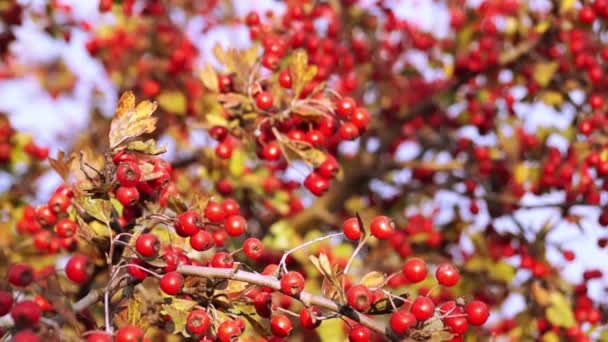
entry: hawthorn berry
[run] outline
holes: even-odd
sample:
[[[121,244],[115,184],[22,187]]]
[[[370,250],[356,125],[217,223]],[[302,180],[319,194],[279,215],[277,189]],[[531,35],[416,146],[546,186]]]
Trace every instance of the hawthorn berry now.
[[[86,338],[86,342],[112,342],[113,340],[112,336],[108,333],[104,331],[96,331],[94,332],[87,332]]]
[[[234,260],[230,253],[223,252],[219,252],[215,253],[211,260],[210,265],[215,268],[233,268],[234,264]]]
[[[14,334],[11,341],[14,342],[39,342],[40,338],[37,334],[32,331],[28,329],[24,330],[22,330]]]
[[[55,228],[56,232],[59,237],[68,238],[74,236],[78,228],[78,225],[72,220],[68,218],[62,218],[56,223]]]
[[[63,213],[67,210],[71,203],[71,199],[68,197],[62,194],[58,193],[54,193],[49,199],[47,203],[48,207],[56,214]]]
[[[139,342],[143,339],[144,331],[140,328],[136,326],[132,325],[125,325],[116,331],[115,340],[117,342]]]
[[[357,241],[361,238],[362,234],[361,227],[359,223],[359,221],[355,216],[344,221],[342,225],[342,230],[346,238],[350,240]]]
[[[293,327],[291,320],[287,316],[282,314],[279,314],[272,317],[270,322],[271,330],[274,336],[281,337],[287,337],[290,333]]]
[[[467,319],[470,324],[476,326],[483,325],[487,320],[489,316],[489,311],[487,306],[483,301],[475,300],[468,303],[465,307],[465,311],[467,315]]]
[[[354,309],[358,311],[364,312],[368,310],[371,306],[373,297],[371,292],[367,286],[360,284],[354,285],[349,288],[346,294],[349,305]]]
[[[155,234],[149,233],[144,233],[139,236],[136,241],[135,246],[136,250],[142,257],[149,258],[153,258],[157,256],[159,252],[160,246],[160,242],[158,238]]]
[[[234,215],[227,217],[224,223],[224,227],[228,235],[234,237],[242,235],[246,231],[247,225],[245,218],[239,215]]]
[[[211,325],[211,320],[206,310],[202,309],[197,309],[190,312],[187,318],[186,324],[186,328],[189,333],[197,335],[205,333]]]
[[[124,187],[132,187],[136,186],[139,182],[141,178],[141,169],[137,162],[131,160],[127,160],[119,164],[116,170],[116,177],[120,185]]]
[[[10,312],[13,305],[13,296],[11,292],[5,291],[0,290],[0,316],[3,316]]]
[[[357,107],[355,100],[349,97],[344,97],[336,103],[336,110],[338,114],[339,115],[344,118],[346,118],[353,114],[355,110]]]
[[[190,210],[182,213],[178,215],[176,219],[175,230],[178,235],[182,237],[188,237],[193,235],[203,228],[203,220],[200,214],[195,211]]]
[[[371,337],[371,333],[369,329],[366,327],[361,325],[357,325],[351,329],[348,336],[349,340],[349,342],[369,342]]]
[[[321,316],[321,311],[315,306],[308,307],[310,308],[304,307],[302,308],[299,315],[300,322],[303,328],[308,329],[314,329],[321,325],[322,321],[316,317]]]
[[[182,289],[184,283],[184,279],[182,275],[177,272],[173,271],[165,274],[161,277],[160,282],[160,287],[163,292],[169,295],[177,295]]]
[[[30,300],[24,300],[14,304],[12,308],[10,313],[16,327],[22,328],[26,327],[30,327],[36,325],[42,316],[42,312],[40,308],[34,301]]]
[[[409,329],[417,323],[416,317],[410,312],[403,310],[398,310],[393,313],[390,318],[390,327],[396,334],[401,335],[405,334]]]
[[[267,292],[261,292],[256,294],[253,300],[253,304],[257,314],[262,317],[267,318],[271,317],[272,309],[272,295]]]
[[[35,215],[36,215],[36,219],[40,225],[45,226],[50,226],[56,223],[57,217],[54,211],[47,205],[41,205],[36,208]]]
[[[221,206],[226,215],[227,216],[238,215],[239,213],[239,205],[235,200],[228,198],[230,199],[226,199],[221,202]]]
[[[357,126],[350,122],[346,122],[341,125],[339,129],[338,129],[340,137],[344,140],[353,140],[357,138],[360,134],[359,130]]]
[[[418,296],[413,302],[409,311],[413,314],[417,321],[424,321],[428,319],[433,316],[434,312],[435,306],[433,302],[429,297],[425,296]]]
[[[255,259],[253,260],[258,259],[262,256],[263,252],[263,247],[262,243],[259,239],[255,238],[249,238],[244,241],[243,246],[243,250],[245,254],[248,258]]]
[[[281,71],[278,76],[278,81],[281,87],[285,88],[286,89],[290,89],[292,86],[292,80],[290,72],[288,69],[284,69],[286,70]]]
[[[116,191],[116,199],[123,205],[127,207],[135,205],[139,201],[140,197],[139,190],[135,187],[130,187],[120,186]]]
[[[417,283],[425,279],[427,275],[427,268],[426,264],[424,260],[420,258],[415,257],[407,260],[404,265],[402,271],[405,276],[407,280],[413,283]]]
[[[17,263],[12,265],[9,270],[8,275],[8,280],[11,285],[19,287],[25,287],[29,285],[33,282],[34,278],[34,271],[32,267],[26,264],[21,263]]]
[[[275,141],[273,141],[264,145],[261,152],[261,156],[264,160],[271,161],[276,161],[280,159],[281,155],[281,149],[279,143]]]
[[[238,324],[235,320],[230,319],[225,321],[220,324],[217,330],[217,338],[222,342],[230,342],[235,341],[242,332],[242,331]]]
[[[451,264],[447,263],[443,263],[438,266],[435,274],[439,284],[441,285],[450,287],[456,285],[460,279],[460,275],[458,269]]]
[[[82,284],[88,281],[93,271],[93,265],[88,257],[84,255],[77,254],[70,257],[70,258],[66,265],[65,270],[67,277],[72,281],[78,284]]]
[[[393,221],[389,217],[385,216],[377,216],[370,222],[370,230],[372,235],[377,238],[383,240],[388,239],[392,237],[395,231],[395,225]]]
[[[303,276],[298,272],[294,271],[290,271],[285,274],[281,277],[280,282],[281,291],[286,294],[292,296],[298,296],[304,289],[305,284],[305,280]]]
[[[263,110],[267,110],[271,108],[273,104],[273,97],[271,93],[266,91],[263,91],[258,93],[255,97],[255,102],[257,107]]]
[[[311,172],[304,180],[303,184],[312,194],[316,196],[320,196],[324,194],[329,188],[329,181],[325,178],[321,176],[316,172]]]
[[[200,251],[204,251],[208,250],[214,246],[214,240],[212,235],[208,231],[201,229],[195,235],[190,236],[189,241],[191,247],[195,250]]]
[[[127,271],[129,275],[136,279],[141,281],[145,279],[148,275],[148,274],[149,273],[144,270],[146,267],[146,263],[140,259],[134,258],[133,258],[128,261]]]
[[[224,220],[225,216],[225,212],[221,205],[214,201],[209,201],[204,211],[204,214],[205,218],[214,223],[220,223]]]

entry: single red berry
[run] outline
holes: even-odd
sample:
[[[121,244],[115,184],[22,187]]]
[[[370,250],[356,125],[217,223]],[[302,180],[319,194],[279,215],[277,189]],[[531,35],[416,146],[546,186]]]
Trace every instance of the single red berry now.
[[[139,236],[136,241],[135,245],[136,251],[143,257],[148,258],[152,258],[157,257],[160,249],[160,242],[158,238],[155,234],[149,233],[144,233]]]
[[[316,171],[320,176],[329,180],[334,178],[339,171],[340,167],[338,163],[334,157],[328,154],[326,158],[319,166]]]
[[[15,304],[14,304],[11,310],[11,316],[14,322],[15,326],[21,328],[30,327],[36,325],[40,319],[42,315],[41,309],[34,301],[30,300],[24,300]]]
[[[447,263],[443,263],[438,266],[435,274],[439,284],[450,287],[456,285],[460,279],[460,275],[458,270],[451,264]]]
[[[305,284],[305,280],[303,276],[298,272],[294,271],[290,271],[283,275],[280,280],[281,291],[286,294],[293,296],[297,296],[304,290]]]
[[[359,220],[355,217],[347,219],[343,222],[342,227],[343,232],[346,237],[351,240],[355,241],[359,241],[362,235],[361,227],[359,223]]]
[[[67,263],[65,269],[66,274],[69,279],[74,282],[78,284],[82,284],[88,281],[93,271],[93,265],[88,257],[84,255],[76,254],[71,257]]]
[[[366,327],[361,325],[356,325],[358,326],[353,327],[349,333],[348,338],[349,338],[349,342],[369,342],[371,338],[371,334],[370,330]]]
[[[182,289],[184,281],[183,276],[179,273],[174,271],[165,274],[161,277],[160,282],[160,287],[163,292],[169,295],[175,295],[179,293]]]
[[[469,323],[476,326],[483,325],[487,320],[489,316],[489,311],[487,306],[483,301],[475,300],[470,302],[466,305],[465,310],[467,317]]]
[[[187,237],[192,236],[196,233],[203,228],[203,221],[201,215],[197,212],[191,210],[178,214],[175,226],[175,230],[178,235],[182,237]]]
[[[146,263],[140,259],[132,258],[131,260],[130,258],[127,268],[127,272],[134,278],[138,280],[142,281],[148,276],[148,272],[145,271],[146,265]]]
[[[592,24],[596,17],[596,14],[593,8],[588,6],[585,6],[580,10],[579,15],[579,19],[582,23],[587,24]]]
[[[255,26],[259,24],[260,24],[260,20],[259,16],[256,12],[252,11],[248,13],[245,19],[246,25],[252,27],[250,26]]]
[[[398,310],[391,315],[390,320],[390,327],[396,334],[401,335],[405,334],[409,329],[417,323],[416,317],[410,312],[403,310]]]
[[[34,278],[34,271],[32,267],[26,264],[21,263],[17,263],[12,265],[9,270],[8,275],[8,280],[11,285],[19,287],[25,287],[29,285],[33,282]]]
[[[357,107],[355,100],[349,97],[344,97],[336,103],[336,110],[338,114],[339,115],[344,118],[346,118],[353,114],[355,110]]]
[[[304,307],[301,310],[299,316],[302,327],[306,329],[315,329],[322,324],[322,320],[318,319],[321,315],[321,311],[315,306],[311,306],[310,308]]]
[[[64,218],[59,220],[55,226],[56,232],[58,236],[64,238],[68,238],[74,236],[77,230],[78,226],[73,220],[66,218]]]
[[[50,209],[56,214],[62,213],[66,212],[71,203],[71,202],[70,198],[64,195],[58,193],[54,193],[50,198],[47,204]]]
[[[228,138],[220,143],[216,146],[215,151],[216,156],[222,159],[229,159],[231,156],[234,149],[233,145],[229,140]]]
[[[232,90],[233,82],[232,84],[232,79],[230,76],[226,75],[219,75],[218,78],[218,86],[220,90],[220,92],[225,93],[229,92]]]
[[[266,144],[262,147],[261,156],[264,160],[271,161],[275,161],[280,159],[281,155],[281,149],[278,142],[273,141]]]
[[[213,237],[210,233],[203,229],[200,229],[196,234],[192,235],[189,239],[190,246],[195,250],[200,251],[204,251],[208,250],[214,246],[214,241]]]
[[[325,143],[325,138],[323,134],[318,130],[313,129],[308,131],[304,137],[304,141],[308,143],[314,147],[319,147],[324,145]]]
[[[117,330],[115,337],[115,342],[141,342],[144,336],[144,331],[140,328],[136,326],[132,325],[126,325]]]
[[[358,284],[359,285],[354,285],[349,288],[346,294],[347,296],[348,304],[354,309],[358,311],[364,312],[368,310],[371,306],[373,297],[371,292],[368,287],[364,285]]]
[[[116,199],[123,205],[128,207],[137,204],[140,198],[140,195],[137,187],[128,187],[120,186],[116,191]]]
[[[56,223],[57,217],[54,211],[47,205],[41,205],[36,208],[35,215],[36,219],[40,225],[45,226],[50,226]]]
[[[214,223],[220,223],[224,220],[225,216],[225,213],[221,205],[214,201],[209,201],[205,209],[204,214],[205,218]]]
[[[131,160],[127,160],[119,164],[116,170],[116,175],[117,179],[121,186],[130,187],[136,186],[140,180],[141,176],[141,169],[138,163]]]
[[[403,267],[402,271],[405,276],[407,280],[413,283],[417,283],[425,279],[427,274],[427,267],[425,262],[423,259],[414,257],[416,258],[411,258],[406,261]]]
[[[263,91],[258,93],[255,97],[256,106],[262,110],[267,110],[271,108],[273,104],[273,97],[271,93],[267,91]]]
[[[360,133],[358,128],[354,124],[349,122],[345,122],[340,126],[339,131],[340,138],[344,140],[353,140],[359,137]]]
[[[18,332],[12,337],[11,341],[14,342],[37,342],[41,341],[40,337],[35,333],[32,331],[28,329],[29,330],[23,330]]]
[[[217,126],[212,126],[209,130],[209,135],[216,140],[221,142],[225,140],[225,139],[228,135],[228,128],[224,126],[220,126],[216,125]]]
[[[232,256],[228,253],[224,252],[217,252],[212,258],[210,264],[212,267],[217,268],[233,268],[234,266],[234,260]]]
[[[259,239],[255,238],[249,238],[244,241],[243,246],[243,250],[245,254],[247,257],[255,260],[261,257],[263,253],[263,247],[262,243]]]
[[[424,321],[432,317],[434,312],[435,306],[432,300],[428,297],[424,296],[419,296],[421,297],[416,298],[412,304],[410,311],[415,316],[416,320],[420,321]]]
[[[444,320],[445,325],[449,328],[450,331],[454,334],[460,335],[465,333],[468,329],[468,325],[467,318],[463,316],[459,316],[457,317],[451,317]]]
[[[293,327],[291,320],[287,316],[282,314],[279,314],[272,317],[270,323],[271,327],[271,331],[274,336],[281,337],[287,337],[290,333]]]
[[[242,216],[238,215],[233,215],[225,219],[224,227],[228,235],[234,237],[242,235],[246,231],[247,225],[247,221]]]
[[[359,130],[364,130],[368,126],[370,119],[370,113],[363,107],[359,107],[355,109],[355,110],[352,114],[348,119],[351,123],[355,125]]]
[[[383,240],[388,239],[392,237],[395,231],[395,225],[393,221],[389,217],[385,216],[377,216],[370,222],[370,230],[372,235],[379,239]]]
[[[87,332],[86,338],[86,342],[112,342],[113,338],[110,334],[104,331],[97,331],[93,332]]]
[[[262,60],[261,62],[263,66],[270,70],[274,70],[278,67],[279,63],[280,57],[273,53],[266,53],[262,56]],[[257,99],[256,97],[256,101],[257,103]]]
[[[286,89],[288,89],[292,87],[292,80],[290,72],[287,68],[279,73],[278,80],[280,86]]]
[[[225,321],[220,324],[217,330],[217,338],[222,342],[232,342],[237,340],[238,336],[243,332],[235,320],[230,319]]]
[[[13,296],[11,292],[7,291],[0,291],[0,316],[3,316],[9,313],[13,305]]]
[[[324,194],[329,188],[329,181],[325,178],[321,176],[316,172],[311,172],[304,180],[303,184],[312,194],[316,196],[320,196]]]
[[[227,216],[236,215],[238,215],[240,211],[239,204],[234,200],[229,198],[224,200],[221,204],[222,208]]]
[[[198,334],[202,334],[207,331],[211,324],[211,320],[206,310],[202,309],[197,309],[190,312],[187,318],[186,328],[189,333],[197,335]]]
[[[253,299],[253,304],[257,314],[263,318],[267,318],[271,316],[272,310],[272,295],[267,292],[261,292],[257,293]]]

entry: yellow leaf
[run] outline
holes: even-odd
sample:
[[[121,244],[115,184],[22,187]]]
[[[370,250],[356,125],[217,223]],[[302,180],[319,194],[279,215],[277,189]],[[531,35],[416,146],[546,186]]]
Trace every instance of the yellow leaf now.
[[[540,96],[542,101],[548,105],[553,106],[558,106],[562,104],[563,102],[563,96],[560,92],[554,91],[544,91]]]
[[[559,68],[559,64],[556,62],[540,62],[535,65],[533,72],[533,77],[538,84],[542,87],[544,87],[548,85],[557,69]]]
[[[210,90],[214,92],[218,92],[219,89],[218,84],[218,77],[216,72],[213,68],[208,62],[203,68],[201,71],[200,76],[202,82],[205,87]]]
[[[187,100],[184,94],[180,91],[165,91],[158,95],[157,99],[160,107],[164,110],[171,113],[178,114],[185,114],[187,109]]]
[[[575,318],[570,305],[564,296],[557,292],[553,292],[550,297],[551,301],[551,305],[546,309],[546,316],[548,321],[552,324],[556,326],[567,328],[572,326],[576,324]]]
[[[490,278],[510,284],[513,279],[515,275],[515,268],[507,263],[501,261],[488,266],[487,270],[489,273]]]
[[[515,166],[514,171],[514,178],[515,182],[519,184],[523,184],[528,178],[528,168],[524,163],[520,163]]]
[[[100,199],[96,199],[86,196],[81,196],[76,199],[77,202],[86,212],[88,214],[104,224],[109,225],[111,220],[112,206],[109,200]]]
[[[560,338],[553,332],[551,331],[544,334],[541,339],[542,342],[559,342],[560,340]]]
[[[562,13],[567,11],[574,7],[576,0],[561,0],[560,8],[560,12]]]
[[[113,149],[126,142],[143,134],[155,131],[157,119],[152,116],[157,107],[157,103],[146,101],[142,101],[135,108],[135,98],[132,92],[126,92],[121,96],[113,119],[111,123],[109,135],[110,148]]]
[[[305,85],[315,77],[317,70],[316,66],[308,66],[308,57],[306,52],[302,50],[297,50],[291,57],[288,65],[292,78],[292,86],[296,97],[298,96]]]
[[[372,271],[363,276],[362,280],[361,278],[361,283],[369,288],[379,288],[383,286],[385,282],[386,278],[384,274],[376,271]]]
[[[229,169],[232,175],[234,176],[238,176],[242,175],[245,169],[246,154],[243,150],[239,148],[234,150],[231,156],[229,164]]]

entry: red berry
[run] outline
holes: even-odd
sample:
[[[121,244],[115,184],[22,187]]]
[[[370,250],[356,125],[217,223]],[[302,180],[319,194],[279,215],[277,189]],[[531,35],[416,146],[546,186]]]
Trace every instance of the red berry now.
[[[212,258],[210,265],[215,268],[233,268],[234,264],[234,260],[232,256],[228,253],[224,252],[217,252]]]
[[[23,301],[16,303],[12,308],[10,313],[15,325],[20,328],[33,326],[37,324],[41,317],[42,313],[40,308],[34,301],[30,300],[23,300]]]
[[[427,268],[426,264],[424,260],[420,258],[409,258],[405,263],[403,267],[402,271],[405,276],[407,280],[413,283],[417,283],[425,279],[427,274]]]
[[[111,335],[104,331],[96,331],[94,332],[87,332],[86,338],[86,342],[112,342],[112,339],[113,340]]]
[[[322,322],[322,320],[316,318],[321,316],[321,311],[317,307],[313,306],[309,308],[305,307],[301,309],[299,316],[302,327],[306,329],[314,329],[318,327]]]
[[[30,330],[23,330],[18,332],[12,337],[11,341],[14,342],[39,342],[40,338],[37,334]]]
[[[230,139],[226,139],[216,146],[215,151],[216,156],[222,159],[229,159],[231,156],[234,148],[233,144],[228,140]]]
[[[135,244],[136,250],[142,257],[149,258],[153,258],[157,256],[160,248],[160,242],[158,238],[155,234],[149,233],[144,233],[138,237]]]
[[[220,92],[225,93],[230,92],[232,89],[232,79],[230,76],[224,75],[219,75],[218,78],[218,86],[220,90]]]
[[[183,276],[179,273],[173,271],[163,275],[160,280],[160,287],[163,292],[169,295],[175,295],[179,293],[182,289],[184,281]]]
[[[88,257],[80,254],[76,254],[71,257],[67,263],[65,269],[66,274],[69,279],[74,282],[78,284],[82,284],[88,281],[93,271],[93,265]]]
[[[389,217],[385,216],[377,216],[370,222],[370,230],[372,235],[379,239],[383,240],[391,238],[393,236],[395,229],[395,225],[393,221]]]
[[[222,126],[216,126],[218,125],[211,127],[209,130],[209,135],[216,140],[220,142],[225,140],[225,139],[228,135],[228,130],[226,127]]]
[[[489,311],[487,306],[483,301],[475,300],[470,302],[466,305],[465,310],[467,317],[469,323],[476,326],[484,324],[487,320],[489,316]]]
[[[358,325],[353,328],[350,330],[348,338],[349,338],[349,342],[369,342],[371,337],[371,333],[369,329],[367,327],[360,325]]]
[[[77,230],[78,226],[74,221],[67,218],[64,218],[59,220],[55,226],[56,232],[59,237],[67,238],[70,237],[74,236]]]
[[[346,237],[351,240],[358,241],[361,237],[362,236],[361,227],[359,223],[359,220],[355,217],[347,219],[343,222],[342,227],[343,232]]]
[[[325,138],[323,134],[318,130],[313,129],[308,131],[304,137],[304,141],[315,147],[323,146],[325,143]]]
[[[329,188],[329,182],[326,178],[322,177],[316,172],[311,172],[305,179],[303,184],[312,194],[316,196],[320,196],[324,194]]]
[[[258,93],[255,97],[256,106],[261,109],[263,110],[267,110],[271,108],[273,104],[273,97],[271,93],[267,91],[263,91]]]
[[[244,241],[243,246],[243,250],[245,254],[248,258],[255,259],[257,259],[261,257],[263,253],[263,247],[262,243],[259,239],[255,238],[249,238]]]
[[[146,263],[139,259],[133,258],[129,260],[129,262],[127,268],[128,273],[134,278],[141,281],[145,279],[148,275],[148,274],[149,273],[144,270],[146,267]]]
[[[336,104],[336,109],[338,114],[342,117],[346,118],[353,114],[357,106],[355,100],[349,97],[344,97],[343,99],[339,100]]]
[[[283,275],[280,280],[281,291],[286,294],[293,296],[297,296],[303,291],[305,284],[305,280],[303,276],[298,272],[294,271],[290,271]]]
[[[268,143],[262,147],[261,156],[264,160],[271,161],[275,161],[280,159],[281,155],[281,150],[278,142],[273,141]]]
[[[132,325],[125,325],[116,331],[115,340],[117,342],[139,342],[143,339],[144,333],[142,329],[136,326]]]
[[[136,186],[139,182],[141,177],[141,169],[137,162],[130,160],[119,163],[116,171],[116,175],[117,179],[121,186],[130,187]]]
[[[245,19],[247,26],[255,26],[259,24],[260,23],[260,19],[258,14],[255,12],[253,11],[248,13]]]
[[[353,140],[360,136],[359,135],[360,133],[358,128],[354,124],[349,122],[345,122],[340,126],[339,131],[340,138],[344,140]]]
[[[226,320],[220,324],[217,330],[217,336],[221,342],[231,342],[236,341],[238,337],[242,331],[238,324],[237,324],[235,320]]]
[[[197,335],[198,334],[202,334],[206,332],[211,324],[211,320],[206,310],[202,309],[198,309],[190,312],[187,318],[186,328],[189,333]]]
[[[433,316],[435,306],[432,300],[428,297],[424,296],[419,296],[421,297],[416,298],[412,304],[410,311],[415,316],[416,320],[420,321],[424,321],[428,319]]]
[[[116,191],[116,199],[123,205],[128,207],[137,204],[140,198],[140,195],[137,187],[128,187],[120,186]]]
[[[239,215],[234,215],[227,218],[224,223],[224,227],[228,235],[234,237],[242,235],[246,231],[247,225],[246,219]]]
[[[19,287],[25,287],[31,284],[34,279],[34,272],[32,267],[28,265],[22,263],[18,263],[12,265],[9,270],[8,275],[8,280],[11,285]]]
[[[256,310],[256,313],[260,316],[266,318],[270,317],[272,310],[272,295],[267,292],[261,292],[256,294],[253,300],[253,304]]]
[[[279,73],[278,80],[280,86],[286,89],[288,89],[292,87],[292,80],[290,72],[287,68]]]
[[[582,23],[587,24],[592,24],[596,17],[596,14],[592,7],[585,6],[580,10],[579,15],[579,19]]]
[[[54,224],[56,222],[57,218],[54,211],[47,205],[41,205],[36,208],[35,215],[36,219],[40,225],[45,226],[50,226]]]
[[[5,291],[0,291],[0,316],[3,316],[10,312],[11,309],[13,304],[13,296],[11,292]]]
[[[370,115],[366,108],[360,107],[358,107],[348,119],[353,124],[360,130],[364,130],[367,126],[368,125],[370,120]]]
[[[225,213],[221,205],[216,202],[212,201],[209,201],[205,209],[204,214],[205,218],[214,223],[220,223],[224,220],[225,216]]]
[[[271,330],[274,336],[281,337],[285,337],[289,335],[293,327],[291,320],[285,315],[280,314],[272,317],[270,324],[271,326]]]
[[[213,237],[210,233],[205,230],[201,229],[195,234],[190,237],[189,242],[191,247],[195,250],[200,251],[204,251],[208,250],[214,246],[214,241]]]
[[[199,230],[203,228],[203,221],[201,215],[197,212],[191,210],[181,213],[179,216],[178,214],[175,226],[175,230],[178,235],[182,237],[188,237],[196,234]]]
[[[348,303],[352,308],[358,311],[364,312],[368,310],[371,306],[373,297],[371,292],[368,287],[360,284],[349,287],[347,294],[346,292]]]
[[[330,155],[327,155],[326,159],[319,166],[316,171],[321,176],[329,180],[334,178],[339,171],[340,168],[338,163],[334,157]]]
[[[223,200],[221,204],[222,208],[227,216],[236,215],[240,214],[239,213],[239,205],[235,200],[228,198],[230,199]]]
[[[416,317],[410,312],[402,310],[398,310],[391,315],[390,320],[390,326],[393,331],[399,335],[403,335],[413,326],[417,323]]]
[[[452,265],[448,263],[443,263],[438,266],[436,273],[436,277],[438,281],[441,285],[450,287],[456,285],[460,279],[460,275],[458,270]]]
[[[58,193],[54,193],[50,198],[48,202],[48,206],[53,212],[57,214],[66,212],[71,203],[71,202],[70,198],[64,195]]]

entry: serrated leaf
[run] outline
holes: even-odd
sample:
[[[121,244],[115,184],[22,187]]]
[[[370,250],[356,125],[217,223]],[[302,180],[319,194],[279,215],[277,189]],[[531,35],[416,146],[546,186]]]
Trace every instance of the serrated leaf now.
[[[542,87],[547,86],[553,77],[553,76],[558,69],[560,65],[556,62],[540,62],[535,65],[533,71],[533,77],[536,82]]]
[[[315,77],[317,70],[316,66],[312,65],[313,66],[308,65],[308,57],[307,53],[303,50],[297,50],[290,58],[288,66],[292,77],[292,88],[296,97],[299,96],[304,86]]]
[[[65,157],[65,151],[59,150],[58,154],[56,159],[50,158],[49,156],[48,160],[50,165],[59,175],[66,183],[70,173],[70,165],[73,159],[73,156],[67,159]]]
[[[111,122],[109,136],[110,148],[114,149],[120,145],[144,134],[153,132],[156,127],[157,119],[152,116],[157,107],[156,102],[144,101],[140,102],[135,108],[135,95],[131,92],[125,92],[120,99],[114,117]]]
[[[576,322],[571,307],[567,301],[564,296],[556,292],[552,292],[550,297],[551,299],[551,304],[546,310],[546,316],[548,321],[552,324],[556,326],[567,328],[571,327],[576,324]]]
[[[218,92],[219,90],[218,76],[215,70],[211,65],[212,64],[207,63],[202,69],[200,75],[201,80],[204,86],[209,90],[213,92]]]
[[[187,100],[185,96],[181,91],[176,90],[174,91],[163,91],[157,96],[157,100],[160,107],[164,110],[171,113],[182,115],[186,113],[187,109]]]
[[[109,225],[111,220],[112,208],[111,202],[108,200],[100,199],[96,199],[85,196],[81,196],[77,198],[77,202],[86,212],[88,214],[104,224]]]
[[[186,329],[187,317],[189,312],[177,309],[170,304],[166,304],[161,306],[161,313],[170,317],[173,324],[174,329],[172,333],[175,334],[181,334],[186,337],[190,337]]]
[[[385,274],[376,271],[372,271],[363,276],[362,280],[361,278],[361,283],[369,288],[379,288],[383,286],[385,282],[386,279]]]
[[[128,150],[145,154],[150,155],[158,155],[166,152],[166,146],[162,146],[160,147],[156,145],[156,141],[154,139],[150,139],[145,141],[134,141],[129,143],[126,148]]]

